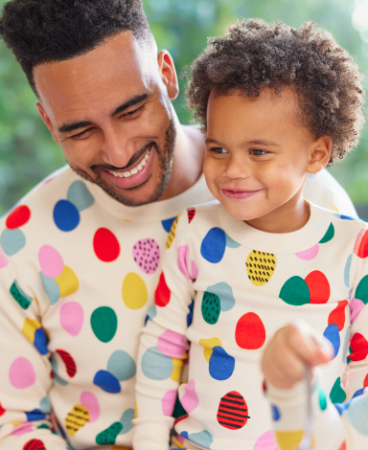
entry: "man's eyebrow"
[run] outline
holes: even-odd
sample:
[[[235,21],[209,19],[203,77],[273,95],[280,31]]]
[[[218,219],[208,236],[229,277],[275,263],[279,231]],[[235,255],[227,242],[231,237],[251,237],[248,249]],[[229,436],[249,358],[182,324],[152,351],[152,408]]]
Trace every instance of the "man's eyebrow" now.
[[[79,122],[75,122],[67,124],[62,125],[58,130],[61,133],[67,133],[73,131],[77,129],[86,127],[92,125],[93,125],[93,123],[88,121],[83,121]]]
[[[142,102],[148,98],[148,93],[143,93],[145,94],[135,96],[114,110],[114,111],[111,115],[112,117],[118,114],[123,112],[127,109]]]

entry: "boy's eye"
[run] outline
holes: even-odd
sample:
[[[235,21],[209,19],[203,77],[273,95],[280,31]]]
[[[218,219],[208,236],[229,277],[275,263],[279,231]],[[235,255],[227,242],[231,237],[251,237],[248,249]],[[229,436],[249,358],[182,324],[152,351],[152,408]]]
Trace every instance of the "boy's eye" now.
[[[252,151],[251,149],[251,154],[255,156],[262,156],[267,154],[268,152],[264,150],[253,149]]]
[[[225,154],[229,152],[226,149],[222,148],[211,148],[210,151],[216,154]]]

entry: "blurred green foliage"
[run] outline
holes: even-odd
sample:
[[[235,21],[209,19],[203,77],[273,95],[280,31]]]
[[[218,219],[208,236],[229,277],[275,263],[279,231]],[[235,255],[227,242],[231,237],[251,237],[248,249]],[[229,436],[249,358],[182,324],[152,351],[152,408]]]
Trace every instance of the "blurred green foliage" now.
[[[146,12],[159,48],[166,48],[173,55],[179,75],[206,46],[207,37],[223,34],[227,26],[239,18],[257,17],[269,21],[281,21],[296,27],[306,21],[314,21],[320,26],[330,31],[341,45],[349,51],[357,60],[364,74],[368,74],[368,51],[358,32],[352,25],[351,16],[354,6],[354,0],[166,0],[143,0]],[[61,149],[54,143],[48,131],[39,117],[34,105],[36,99],[14,57],[1,40],[0,45],[0,216],[44,177],[65,163]],[[368,203],[368,125],[363,134],[360,145],[343,163],[334,165],[330,170],[345,188],[356,204]],[[181,93],[174,105],[182,123],[190,123],[191,117],[185,106],[184,95],[186,80],[180,79]],[[7,0],[0,0],[1,7]]]

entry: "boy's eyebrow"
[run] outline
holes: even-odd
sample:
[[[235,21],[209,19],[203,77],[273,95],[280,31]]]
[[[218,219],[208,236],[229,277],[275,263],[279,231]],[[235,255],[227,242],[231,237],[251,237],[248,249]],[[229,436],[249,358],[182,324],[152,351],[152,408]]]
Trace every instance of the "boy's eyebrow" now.
[[[280,147],[280,145],[274,142],[267,140],[258,139],[256,140],[247,141],[243,142],[243,146],[248,145],[262,145],[271,146]],[[208,144],[215,144],[221,146],[223,146],[224,145],[214,139],[206,137],[205,142]]]

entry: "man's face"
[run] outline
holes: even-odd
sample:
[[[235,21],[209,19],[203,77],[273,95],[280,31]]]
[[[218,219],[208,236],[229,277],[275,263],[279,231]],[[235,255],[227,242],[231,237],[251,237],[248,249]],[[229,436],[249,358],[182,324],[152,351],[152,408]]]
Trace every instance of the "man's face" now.
[[[35,66],[34,75],[40,101],[37,106],[43,119],[57,142],[61,145],[67,161],[74,171],[84,178],[97,184],[116,200],[129,206],[137,206],[158,200],[164,192],[170,177],[176,135],[174,113],[169,99],[177,96],[177,83],[175,71],[169,54],[161,52],[157,61],[154,45],[142,46],[128,30],[110,39],[87,54],[65,61]]]

